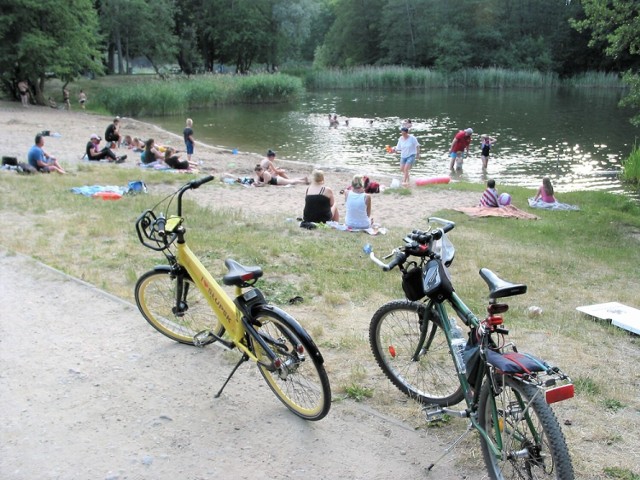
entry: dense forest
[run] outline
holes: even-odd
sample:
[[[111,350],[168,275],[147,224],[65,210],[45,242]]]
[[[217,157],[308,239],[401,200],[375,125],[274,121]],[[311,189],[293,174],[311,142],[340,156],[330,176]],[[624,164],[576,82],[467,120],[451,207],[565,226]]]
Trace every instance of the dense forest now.
[[[2,89],[14,96],[18,80],[27,79],[38,97],[48,76],[54,76],[68,82],[81,75],[126,74],[131,72],[134,59],[144,58],[159,75],[178,72],[188,75],[209,72],[249,73],[259,70],[273,72],[292,67],[317,68],[396,65],[450,72],[467,68],[497,68],[551,72],[566,77],[589,71],[627,73],[626,80],[632,87],[632,100],[640,61],[640,37],[639,2],[612,0],[81,0],[0,0],[0,57]]]

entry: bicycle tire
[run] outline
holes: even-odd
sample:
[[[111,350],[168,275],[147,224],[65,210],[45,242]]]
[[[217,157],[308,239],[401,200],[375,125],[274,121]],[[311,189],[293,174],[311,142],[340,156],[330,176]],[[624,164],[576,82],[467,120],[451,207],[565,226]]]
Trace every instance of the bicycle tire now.
[[[290,324],[290,320],[270,310],[261,310],[252,321],[254,327],[281,361],[284,367],[271,372],[266,365],[271,363],[258,342],[252,341],[252,348],[258,359],[258,368],[272,391],[281,402],[292,412],[303,419],[316,421],[325,417],[329,411],[331,404],[331,391],[328,376],[321,359],[312,354],[318,350],[308,339],[296,334],[296,329]],[[302,347],[302,352],[295,348]]]
[[[486,439],[480,436],[484,460],[492,480],[529,479],[547,479],[570,480],[574,479],[574,472],[565,439],[554,413],[542,394],[536,387],[521,382],[510,377],[504,377],[504,383],[499,394],[493,396],[490,382],[485,379],[480,392],[478,421],[493,443],[498,444],[497,439],[496,422],[502,440],[504,460],[493,455]],[[492,413],[494,405],[499,416],[498,422],[494,421]],[[526,415],[522,406],[529,404]]]
[[[441,322],[437,310],[431,309],[425,324],[424,313],[427,306],[423,303],[404,300],[395,300],[385,304],[376,311],[371,319],[369,333],[370,347],[377,362],[383,372],[400,391],[422,404],[428,405],[449,406],[459,403],[463,398],[463,392],[444,332],[440,326]]]
[[[198,342],[194,340],[195,335],[208,331],[220,337],[224,334],[225,330],[208,303],[205,297],[187,274],[173,274],[167,270],[152,270],[142,275],[138,280],[135,287],[135,297],[136,303],[143,317],[159,332],[171,339],[184,344],[201,346],[215,341],[214,336],[204,337],[204,342]],[[177,291],[178,287],[183,287],[183,301],[178,312],[177,303]]]

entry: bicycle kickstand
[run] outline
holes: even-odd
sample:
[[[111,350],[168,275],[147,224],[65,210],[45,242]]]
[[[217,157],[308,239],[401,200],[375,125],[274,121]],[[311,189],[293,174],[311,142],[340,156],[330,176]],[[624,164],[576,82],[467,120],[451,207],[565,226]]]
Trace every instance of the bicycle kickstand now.
[[[438,459],[437,459],[426,468],[427,472],[426,471],[427,475],[430,473],[437,463],[438,463],[455,448],[460,441],[473,430],[473,426],[470,422],[466,431],[450,445],[449,445]]]
[[[238,362],[234,367],[229,375],[220,389],[214,397],[215,398],[219,398],[222,392],[230,380],[241,364],[248,360],[249,359],[248,355],[244,354],[243,355]]]

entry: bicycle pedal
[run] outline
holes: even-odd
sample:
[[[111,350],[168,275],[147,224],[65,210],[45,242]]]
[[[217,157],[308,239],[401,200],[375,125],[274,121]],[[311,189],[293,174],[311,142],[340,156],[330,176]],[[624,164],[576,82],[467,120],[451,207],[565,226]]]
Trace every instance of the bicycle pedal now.
[[[425,414],[427,422],[433,422],[442,421],[444,416],[446,412],[441,408],[436,405],[431,405],[423,407],[423,411]]]
[[[198,333],[193,337],[193,344],[197,347],[203,347],[215,341],[215,337],[209,330],[205,330]]]

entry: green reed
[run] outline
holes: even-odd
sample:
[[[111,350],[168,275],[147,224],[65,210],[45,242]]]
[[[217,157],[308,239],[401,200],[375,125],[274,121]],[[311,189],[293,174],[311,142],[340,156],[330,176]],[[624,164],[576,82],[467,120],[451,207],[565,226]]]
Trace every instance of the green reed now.
[[[564,86],[581,87],[608,87],[621,88],[622,84],[618,75],[599,72],[590,72],[571,79],[560,79],[556,73],[528,70],[510,70],[499,68],[465,69],[449,73],[425,68],[420,69],[396,66],[386,67],[359,67],[344,69],[315,70],[307,73],[305,81],[307,87],[313,89],[333,89],[337,88],[356,89],[418,89],[459,87],[482,88],[544,88]]]
[[[302,82],[299,78],[286,75],[277,75],[261,74],[249,76],[207,75],[189,78],[185,77],[177,77],[167,80],[153,78],[144,81],[121,85],[106,86],[97,91],[93,100],[97,108],[115,114],[127,116],[147,116],[180,114],[195,109],[230,103],[264,103],[285,102],[298,97],[304,90]]]
[[[627,159],[623,161],[623,169],[621,175],[622,179],[627,182],[636,184],[636,185],[640,184],[640,150],[636,144],[634,146],[632,151]]]

